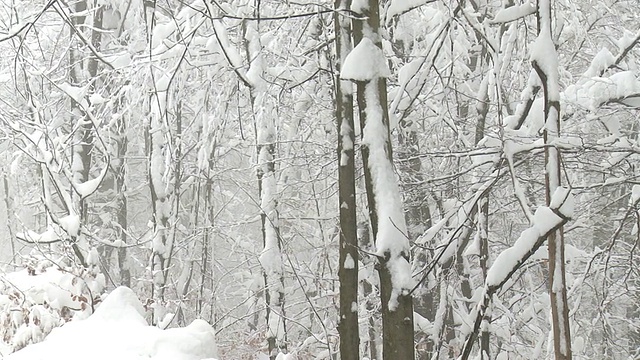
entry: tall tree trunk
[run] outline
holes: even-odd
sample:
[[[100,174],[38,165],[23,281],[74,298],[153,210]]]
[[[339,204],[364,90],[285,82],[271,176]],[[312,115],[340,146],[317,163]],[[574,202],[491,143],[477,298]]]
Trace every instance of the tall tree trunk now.
[[[483,283],[487,278],[489,255],[488,233],[489,229],[489,192],[482,195],[477,204],[477,222],[479,261],[482,274]],[[478,100],[475,107],[476,113],[476,127],[474,143],[476,147],[485,136],[486,121],[487,117],[489,100],[488,93],[488,82],[483,80],[480,84],[478,95],[481,96]],[[490,360],[490,335],[491,312],[489,308],[485,313],[479,338],[480,342],[480,356],[481,360]],[[487,50],[484,42],[480,56],[473,56],[471,60],[472,63],[470,67],[475,70],[479,61],[488,63]],[[482,41],[480,34],[476,33],[476,41]]]
[[[148,121],[146,125],[146,150],[148,170],[147,174],[151,200],[153,235],[151,246],[151,256],[152,298],[154,302],[154,312],[152,316],[152,323],[157,324],[164,315],[165,292],[168,268],[172,250],[171,223],[173,200],[172,188],[168,180],[174,176],[171,166],[167,161],[172,158],[167,153],[171,151],[172,141],[170,137],[167,107],[167,100],[168,82],[162,81],[154,76],[155,69],[151,68],[150,72],[153,88],[149,100],[149,107]]]
[[[127,204],[125,178],[126,178],[126,157],[128,145],[128,140],[126,134],[127,126],[124,114],[117,117],[114,140],[116,151],[116,155],[112,165],[115,171],[115,191],[117,195],[116,204],[116,216],[118,226],[116,232],[116,237],[121,241],[121,245],[117,250],[117,254],[118,266],[120,274],[120,285],[131,287],[131,274],[127,257],[127,249],[125,245],[127,242],[127,229],[128,225],[127,216]]]
[[[340,235],[339,254],[340,318],[338,326],[338,330],[340,337],[340,359],[345,360],[359,360],[358,296],[358,255],[355,180],[354,146],[355,140],[354,128],[352,84],[336,76],[335,80],[336,96],[336,114],[338,134],[338,145],[337,152],[339,164],[338,176],[339,180]],[[345,57],[352,48],[350,25],[348,18],[341,16],[337,10],[334,17],[336,40],[336,49],[338,61],[336,66],[338,75]],[[351,4],[351,0],[336,0],[335,9],[349,10]]]
[[[405,204],[407,210],[405,215],[409,239],[414,242],[432,226],[432,218],[428,200],[429,194],[425,187],[413,185],[424,183],[425,173],[422,167],[422,161],[419,155],[420,149],[418,125],[413,121],[407,118],[409,111],[399,119],[399,147],[398,156],[400,160],[400,169],[403,175],[411,184],[405,185],[403,191],[407,200]],[[424,281],[416,290],[414,298],[414,311],[431,322],[435,321],[437,298],[430,289],[429,281]],[[432,249],[437,247],[433,244],[423,244],[414,253],[414,268],[423,268],[433,260],[433,253]],[[427,334],[423,334],[417,341],[418,346],[416,355],[418,359],[431,359],[435,348],[433,339]]]
[[[112,190],[116,195],[114,209],[116,219],[115,238],[120,241],[120,246],[115,248],[110,246],[105,247],[102,265],[107,271],[111,266],[111,257],[114,250],[116,251],[116,256],[119,273],[119,285],[131,287],[131,276],[130,263],[127,256],[128,252],[126,244],[128,240],[127,230],[128,226],[128,203],[126,193],[127,160],[128,142],[127,132],[129,116],[125,110],[127,105],[125,95],[121,93],[114,101],[113,116],[115,120],[109,131],[110,152],[114,154],[110,164],[113,171],[114,184]],[[106,38],[105,43],[122,39],[124,24],[111,29],[111,33],[106,33],[102,35]],[[103,18],[115,17],[116,10],[107,6],[102,13]],[[116,93],[122,89],[107,85],[107,93]]]
[[[14,233],[11,221],[12,217],[12,202],[8,179],[6,172],[2,176],[2,193],[5,213],[6,229],[6,234],[9,239],[11,248],[11,260],[10,264],[15,267],[15,260],[17,255],[15,243]]]
[[[363,337],[367,340],[362,344],[362,354],[367,354],[371,360],[379,360],[378,332],[380,321],[374,300],[374,284],[367,278],[360,281],[363,298],[365,299],[365,308],[369,318],[365,322],[366,335]],[[368,223],[360,222],[358,225],[358,240],[359,248],[364,249],[371,249],[374,245],[371,238],[371,233]],[[367,267],[372,265],[373,260],[368,257],[362,257],[362,262],[367,275],[368,273]]]
[[[376,268],[379,275],[382,306],[383,340],[383,359],[395,360],[414,359],[413,304],[411,294],[411,272],[409,262],[409,243],[400,194],[392,163],[392,150],[389,133],[389,121],[386,79],[379,73],[380,69],[373,69],[375,75],[367,79],[357,79],[357,98],[362,135],[362,148],[365,184],[369,209],[369,214],[378,261]],[[382,53],[380,33],[379,5],[377,0],[370,0],[365,4],[360,4],[358,9],[350,8],[365,19],[352,20],[354,42],[378,58],[373,61],[376,65],[386,67],[386,60]]]
[[[419,153],[418,132],[413,122],[403,118],[399,121],[400,131],[399,139],[401,150],[399,154],[402,166],[401,170],[411,183],[421,183],[425,180]],[[404,191],[408,200],[406,204],[407,210],[405,217],[407,224],[409,237],[413,242],[417,239],[428,229],[432,226],[432,220],[431,213],[427,199],[429,195],[425,188],[407,187]],[[430,289],[430,283],[426,281],[418,287],[414,301],[414,311],[431,322],[435,321],[437,299]],[[435,346],[432,337],[424,333],[417,342],[420,346],[417,350],[416,356],[420,359],[430,359],[433,354]],[[434,244],[423,244],[426,249],[420,248],[415,254],[414,267],[423,268],[433,260],[433,252],[427,248],[435,248]]]
[[[274,360],[280,351],[286,352],[285,296],[284,289],[284,272],[281,243],[279,232],[279,217],[277,209],[277,179],[275,174],[276,138],[276,128],[275,119],[273,115],[274,109],[269,108],[267,96],[267,84],[263,78],[265,74],[263,57],[259,29],[260,22],[247,21],[243,23],[246,56],[250,63],[247,78],[250,83],[250,99],[256,132],[258,190],[260,198],[263,249],[259,258],[263,273],[265,284],[264,295],[265,299],[268,349],[270,358]],[[257,4],[255,11],[259,9]],[[259,18],[259,14],[254,15]]]
[[[74,135],[74,142],[71,159],[71,181],[75,184],[81,184],[88,181],[91,168],[93,144],[94,140],[93,125],[85,111],[75,100],[71,100],[71,108],[72,122],[79,122]],[[85,61],[86,55],[72,45],[69,55],[70,69],[69,76],[70,84],[74,86],[85,86],[88,82],[90,91],[94,89],[98,72],[98,60],[92,55]],[[79,226],[76,233],[69,233],[72,248],[79,261],[83,266],[87,266],[83,252],[88,252],[87,245],[83,243],[80,230],[88,219],[88,207],[83,195],[71,190],[72,207],[69,211],[69,215],[78,217]],[[93,12],[90,35],[88,37],[93,48],[100,50],[103,7],[92,3]],[[72,26],[70,31],[72,39],[85,31],[86,15],[72,17]],[[74,4],[73,13],[83,14],[88,8],[87,0],[80,0]],[[77,124],[72,124],[73,128]]]
[[[163,106],[164,102],[164,93],[153,93],[150,98],[150,107],[149,118],[146,131],[148,166],[148,182],[151,196],[153,233],[151,263],[152,289],[152,298],[156,307],[152,319],[152,323],[156,323],[162,315],[161,308],[164,302],[165,280],[164,276],[168,258],[168,236],[171,202],[169,188],[165,181],[166,175],[169,170],[165,161],[168,144],[165,137],[166,127],[164,123],[164,117],[166,113]]]
[[[532,55],[532,65],[541,80],[544,94],[544,108],[545,124],[543,133],[545,146],[545,176],[546,204],[550,204],[552,195],[561,184],[561,155],[558,148],[552,145],[559,136],[560,132],[560,103],[558,77],[558,58],[552,38],[552,21],[551,0],[538,0],[537,6],[538,37],[533,46]],[[549,265],[549,284],[554,342],[555,358],[563,360],[572,359],[569,317],[569,305],[567,300],[565,270],[564,237],[563,227],[548,236]]]

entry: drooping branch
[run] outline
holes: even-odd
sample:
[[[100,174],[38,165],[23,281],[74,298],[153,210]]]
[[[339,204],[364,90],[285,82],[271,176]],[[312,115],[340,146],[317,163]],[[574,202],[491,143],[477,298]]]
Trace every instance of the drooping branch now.
[[[476,305],[475,311],[476,315],[473,328],[466,340],[460,360],[468,359],[479,332],[482,321],[491,303],[492,298],[513,276],[531,256],[535,254],[548,237],[570,221],[573,214],[573,199],[568,188],[558,188],[549,207],[543,206],[536,211],[532,226],[523,231],[512,247],[505,250],[498,256],[489,270],[484,285],[482,301]]]

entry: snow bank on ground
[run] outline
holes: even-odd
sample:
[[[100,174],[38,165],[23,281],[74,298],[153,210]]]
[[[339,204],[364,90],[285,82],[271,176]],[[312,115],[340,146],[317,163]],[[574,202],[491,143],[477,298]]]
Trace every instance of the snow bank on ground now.
[[[21,349],[30,344],[42,341],[53,329],[73,319],[83,319],[89,316],[92,311],[91,305],[102,292],[104,287],[104,277],[96,272],[94,268],[80,270],[61,265],[55,265],[52,261],[35,256],[25,259],[24,269],[6,274],[0,274],[0,357]]]
[[[52,331],[43,342],[29,346],[5,358],[5,360],[30,360],[61,359],[70,360],[90,358],[94,360],[106,359],[133,360],[190,360],[213,359],[217,352],[214,339],[215,331],[206,321],[196,320],[187,327],[164,330],[148,325],[144,317],[144,308],[132,290],[125,287],[119,287],[109,294],[93,315],[85,320],[72,321]]]

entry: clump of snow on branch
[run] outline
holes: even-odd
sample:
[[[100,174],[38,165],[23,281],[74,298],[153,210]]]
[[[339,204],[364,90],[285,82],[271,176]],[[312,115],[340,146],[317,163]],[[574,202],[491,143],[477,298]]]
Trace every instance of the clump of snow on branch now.
[[[98,177],[95,178],[82,183],[73,184],[75,189],[81,197],[81,198],[85,198],[89,196],[94,193],[102,182],[106,175],[109,168],[110,167],[105,165]]]
[[[378,78],[387,78],[391,75],[387,61],[383,53],[382,49],[375,45],[371,39],[367,38],[363,38],[357,46],[349,53],[345,59],[340,75],[342,79],[357,81],[369,81]]]
[[[410,10],[431,2],[428,0],[393,0],[388,7],[386,13],[385,20],[385,24],[386,23],[395,17],[404,13]],[[352,8],[353,11],[353,5]]]
[[[360,14],[369,9],[369,5],[367,0],[352,0],[350,7],[350,10],[355,13]]]
[[[569,189],[564,187],[558,187],[554,192],[552,196],[551,201],[549,207],[552,209],[556,209],[567,218],[573,218],[574,207],[575,205],[573,196],[571,196]]]
[[[549,25],[541,24],[541,30],[531,49],[531,61],[535,63],[545,75],[547,78],[548,95],[550,101],[559,100],[558,77],[558,58],[551,34]],[[547,17],[542,17],[543,21],[548,21]]]
[[[72,99],[83,107],[89,106],[84,98],[88,90],[87,86],[82,87],[74,86],[66,82],[58,85],[60,89],[68,95]]]
[[[637,98],[640,93],[640,82],[633,71],[623,71],[607,77],[593,77],[569,86],[563,93],[563,100],[570,105],[566,107],[565,114],[573,114],[577,108],[585,107],[592,111],[608,102],[617,101],[631,105],[635,104],[640,105],[640,99]]]
[[[76,214],[73,214],[62,217],[58,220],[60,225],[65,232],[71,236],[78,236],[80,233],[80,217]]]
[[[500,24],[509,22],[514,21],[527,16],[535,13],[536,7],[534,3],[527,1],[526,0],[523,4],[510,6],[510,7],[500,9],[489,23],[496,24]]]
[[[20,232],[16,233],[16,238],[27,242],[34,243],[51,243],[56,242],[61,240],[61,235],[63,230],[58,226],[52,223],[46,230],[40,233],[31,230],[27,230],[24,232]]]
[[[487,273],[486,285],[490,287],[499,285],[505,280],[510,272],[524,259],[525,255],[532,252],[540,237],[546,234],[555,227],[562,223],[563,218],[554,212],[554,209],[566,218],[572,218],[574,205],[573,198],[567,188],[559,187],[554,193],[549,207],[543,206],[539,207],[534,214],[532,226],[524,230],[514,244],[514,245],[500,253]]]
[[[602,73],[611,65],[615,62],[615,58],[613,54],[606,48],[602,48],[594,57],[588,69],[583,76],[587,78],[598,76]]]

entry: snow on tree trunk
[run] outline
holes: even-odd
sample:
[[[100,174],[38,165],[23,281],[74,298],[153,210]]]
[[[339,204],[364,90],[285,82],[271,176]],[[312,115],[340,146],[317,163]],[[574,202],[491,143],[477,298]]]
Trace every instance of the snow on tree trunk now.
[[[279,231],[279,220],[277,208],[277,182],[275,174],[276,130],[274,112],[269,106],[267,96],[267,85],[263,78],[265,74],[265,60],[262,55],[259,28],[259,23],[252,21],[243,22],[247,58],[251,62],[246,76],[250,84],[250,98],[256,129],[257,161],[257,174],[260,199],[263,248],[259,258],[263,272],[265,287],[264,293],[266,312],[268,352],[271,359],[275,359],[279,351],[286,352],[285,298],[284,289],[284,272]]]
[[[381,49],[379,7],[377,0],[352,2],[351,10],[366,18],[352,20],[354,43],[358,44],[345,59],[340,78],[356,81],[360,122],[362,130],[362,148],[366,187],[370,218],[378,262],[376,266],[380,279],[380,290],[382,305],[383,340],[383,359],[414,359],[413,303],[410,292],[413,286],[411,275],[409,243],[400,193],[392,162],[392,149],[389,134],[389,120],[386,79],[390,74],[387,62]]]
[[[149,110],[146,138],[147,136],[148,183],[150,191],[152,210],[152,227],[153,235],[151,245],[152,254],[151,258],[152,298],[154,302],[154,312],[151,319],[154,324],[162,320],[164,313],[164,293],[166,285],[168,267],[167,265],[171,255],[172,244],[170,235],[169,237],[172,197],[168,181],[172,176],[171,172],[168,136],[166,93],[169,85],[167,75],[157,74],[152,76],[153,84],[153,91],[149,99]]]
[[[544,107],[545,123],[543,135],[545,145],[553,144],[560,134],[560,98],[558,86],[558,58],[552,38],[551,29],[552,29],[551,0],[538,0],[537,18],[539,34],[533,46],[531,56],[532,64],[542,83],[544,98]],[[549,264],[549,285],[555,355],[556,359],[572,359],[571,346],[570,327],[568,314],[569,310],[566,288],[564,244],[564,233],[561,226],[557,231],[550,234],[548,238]],[[545,163],[546,167],[545,178],[546,202],[550,205],[552,194],[561,186],[561,156],[558,148],[554,146],[545,146]]]
[[[109,272],[112,265],[112,255],[115,250],[119,277],[119,285],[131,287],[131,269],[128,257],[129,251],[126,245],[128,238],[127,230],[129,226],[127,217],[128,213],[128,200],[126,194],[127,189],[125,180],[127,176],[127,156],[129,140],[127,136],[129,114],[125,110],[128,104],[126,97],[115,84],[107,83],[105,87],[108,94],[118,94],[113,100],[113,106],[112,113],[113,119],[108,128],[106,143],[109,147],[109,152],[112,156],[111,163],[112,174],[106,175],[113,177],[113,187],[107,191],[115,192],[114,206],[115,222],[114,226],[115,238],[115,246],[105,246],[101,263],[105,273]],[[124,22],[112,32],[106,32],[102,35],[104,44],[113,44],[114,40],[125,41],[122,36],[125,26]],[[102,13],[103,27],[109,28],[108,21],[114,17],[115,10],[106,6]],[[108,50],[110,46],[104,46],[103,50]],[[118,75],[123,76],[118,70]],[[109,170],[106,166],[104,170]]]
[[[78,217],[79,224],[75,227],[77,231],[68,232],[71,242],[72,249],[82,265],[87,266],[84,255],[89,251],[88,247],[80,233],[80,229],[88,220],[88,211],[85,199],[88,195],[78,190],[79,186],[88,182],[91,168],[94,137],[94,131],[92,122],[84,106],[78,102],[79,98],[71,95],[71,117],[72,125],[75,129],[71,160],[71,174],[72,188],[71,193],[72,205],[67,216]],[[88,86],[89,92],[92,92],[96,85],[98,72],[98,61],[94,56],[89,56],[72,46],[69,53],[70,70],[69,75],[69,87],[79,87]],[[89,40],[93,49],[100,49],[103,6],[98,6],[93,13]],[[82,15],[73,18],[70,31],[72,39],[86,31],[85,26],[86,16]],[[75,2],[74,11],[81,14],[85,12],[88,7],[87,0]],[[96,181],[96,187],[101,180]],[[75,40],[80,44],[81,40]]]
[[[337,152],[339,164],[338,176],[339,188],[340,235],[339,256],[340,316],[338,331],[340,335],[340,359],[345,360],[355,360],[359,359],[358,294],[358,255],[355,178],[354,143],[355,142],[353,108],[353,85],[337,76],[335,80],[336,88],[336,114],[338,133],[338,147]],[[350,25],[349,19],[336,12],[334,16],[334,21],[336,37],[336,51],[338,60],[336,68],[339,72],[347,55],[352,48]],[[336,0],[335,9],[349,9],[351,0]]]
[[[115,170],[115,189],[118,197],[116,203],[116,214],[118,226],[116,232],[117,239],[121,241],[120,246],[117,250],[118,265],[120,273],[120,285],[130,287],[131,285],[131,274],[127,257],[127,248],[123,245],[127,243],[127,234],[126,229],[128,228],[127,221],[127,199],[125,195],[126,187],[125,183],[126,171],[126,158],[128,143],[126,134],[127,126],[125,118],[121,114],[116,122],[115,129],[114,143],[116,151],[116,156],[113,166]]]

